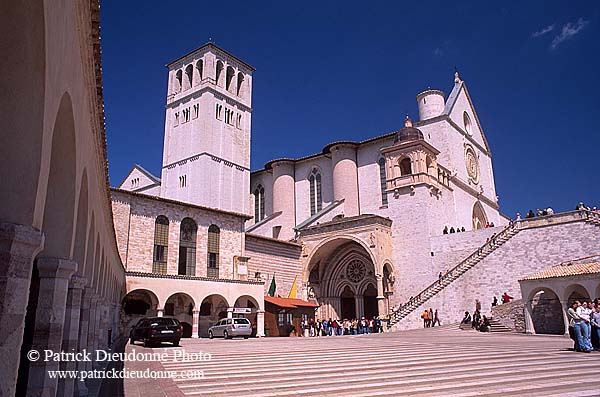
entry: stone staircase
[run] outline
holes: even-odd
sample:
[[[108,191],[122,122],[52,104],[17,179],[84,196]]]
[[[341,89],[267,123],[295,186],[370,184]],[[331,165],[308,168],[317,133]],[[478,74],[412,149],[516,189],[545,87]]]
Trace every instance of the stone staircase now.
[[[428,286],[406,303],[390,313],[390,320],[389,327],[392,327],[415,310],[480,262],[498,248],[503,245],[520,231],[525,229],[538,227],[553,224],[581,221],[600,227],[600,213],[584,210],[577,210],[569,212],[515,221],[511,221],[510,224],[490,239],[473,253],[441,277]]]
[[[405,304],[401,306],[390,314],[390,327],[397,323],[439,292],[445,288],[478,263],[519,232],[520,228],[516,227],[516,223],[512,223],[491,238],[482,246],[476,251],[453,268],[440,278],[431,284]]]
[[[497,320],[493,318],[489,318],[490,326],[490,332],[512,332],[512,329],[502,324]]]

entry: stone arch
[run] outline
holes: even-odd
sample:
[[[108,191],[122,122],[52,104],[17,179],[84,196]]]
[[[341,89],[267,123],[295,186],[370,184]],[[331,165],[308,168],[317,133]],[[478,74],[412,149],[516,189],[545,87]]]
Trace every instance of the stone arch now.
[[[185,74],[183,82],[183,86],[182,90],[184,91],[190,89],[192,86],[193,81],[194,69],[192,64],[190,64],[186,66],[185,70]]]
[[[371,319],[378,315],[377,296],[378,295],[377,290],[376,284],[372,282],[366,282],[361,293],[363,301],[363,314],[366,318]]]
[[[404,176],[413,174],[413,169],[412,160],[408,157],[401,157],[398,162],[400,171],[400,176]]]
[[[345,242],[354,242],[361,246],[368,254],[371,262],[375,264],[376,271],[378,271],[378,265],[375,256],[371,251],[368,244],[360,238],[353,235],[344,234],[330,237],[319,242],[310,252],[306,263],[308,264],[303,271],[303,281],[305,284],[308,280],[309,274],[313,267],[319,263],[318,255],[321,250],[326,249],[331,245],[337,245],[342,244]]]
[[[584,300],[589,301],[591,296],[588,290],[582,285],[577,283],[573,283],[566,287],[564,293],[563,300],[566,304],[567,309],[573,302],[577,300],[582,301]]]
[[[201,302],[199,309],[199,336],[204,337],[208,337],[208,328],[221,319],[227,317],[227,311],[230,306],[227,299],[223,296],[219,294],[206,295],[200,302]]]
[[[341,235],[331,237],[320,242],[311,252],[306,266],[303,273],[303,282],[308,287],[311,296],[320,306],[317,316],[325,318],[342,316],[342,312],[346,315],[353,312],[357,316],[363,316],[363,302],[358,290],[366,281],[370,281],[373,285],[377,285],[378,265],[373,254],[366,243],[356,236]],[[348,291],[347,286],[355,298],[355,308],[351,309],[348,302],[342,303],[342,292]],[[314,269],[318,269],[316,275]]]
[[[126,315],[138,315],[151,317],[152,316],[156,316],[159,303],[159,299],[153,291],[146,289],[135,289],[128,292],[123,298],[121,302],[122,308]]]
[[[262,310],[262,307],[260,307],[260,303],[253,297],[249,295],[240,295],[236,300],[234,304],[234,307],[246,308],[250,308],[260,310]]]
[[[226,69],[226,87],[225,85],[226,90],[232,93],[233,93],[234,85],[234,81],[235,71],[233,67],[229,65],[228,65]]]
[[[199,85],[204,77],[204,73],[203,69],[204,65],[203,59],[199,59],[196,63],[194,73],[195,71],[195,75],[194,79],[195,83],[194,85]]]
[[[219,86],[223,86],[222,78],[223,74],[224,65],[222,61],[220,60],[218,60],[216,64],[215,71],[215,83]]]
[[[174,84],[174,88],[173,93],[178,93],[182,91],[183,75],[183,73],[181,69],[179,70],[177,70],[175,74]]]
[[[87,172],[85,168],[82,174],[79,191],[77,210],[76,227],[74,231],[73,258],[78,263],[78,272],[80,275],[84,275],[86,241],[88,222],[88,191]]]
[[[38,189],[40,182],[40,174],[43,146],[46,79],[46,46],[45,3],[37,0],[24,0],[17,3],[4,6],[0,15],[0,29],[3,45],[3,55],[0,61],[0,73],[2,77],[2,88],[0,92],[0,102],[3,110],[0,119],[0,131],[2,131],[2,143],[0,147],[0,157],[4,166],[0,168],[0,195],[2,202],[0,209],[0,218],[4,222],[33,226],[40,229],[41,221],[35,214],[38,195],[42,196],[42,189]]]
[[[192,337],[193,313],[196,306],[193,298],[185,292],[177,292],[170,295],[165,301],[163,307],[165,316],[174,317],[182,324],[183,330],[183,337],[186,338]]]
[[[473,230],[482,229],[488,224],[488,219],[483,206],[480,201],[476,201],[473,206],[472,215],[472,224]]]
[[[531,320],[536,334],[549,334],[564,335],[565,331],[564,327],[563,310],[558,294],[550,288],[544,287],[540,287],[533,290],[528,297],[526,304],[530,306]]]
[[[237,90],[236,95],[242,97],[244,96],[244,84],[245,78],[243,73],[242,72],[238,72],[237,75]]]
[[[63,236],[73,236],[76,190],[76,151],[75,128],[72,103],[68,93],[63,93],[55,120],[52,138],[49,173],[44,206],[42,229],[45,235],[44,251],[39,256],[62,258],[67,259],[71,257],[71,251],[72,239]]]

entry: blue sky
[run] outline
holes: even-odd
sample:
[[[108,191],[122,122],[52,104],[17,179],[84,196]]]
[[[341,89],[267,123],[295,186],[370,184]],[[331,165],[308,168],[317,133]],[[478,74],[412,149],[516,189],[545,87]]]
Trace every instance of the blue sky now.
[[[590,205],[600,205],[599,149],[600,77],[600,1],[457,2],[311,1],[295,2],[173,2],[105,0],[101,7],[104,87],[111,185],[117,185],[136,162],[160,177],[167,77],[165,64],[213,39],[218,45],[254,66],[251,169],[261,168],[270,158],[297,157],[319,152],[327,143],[338,140],[360,140],[400,129],[405,115],[418,119],[415,95],[429,87],[450,93],[455,65],[467,84],[492,151],[496,184],[502,211],[511,216],[516,212],[548,206],[560,211],[573,209],[580,199]]]

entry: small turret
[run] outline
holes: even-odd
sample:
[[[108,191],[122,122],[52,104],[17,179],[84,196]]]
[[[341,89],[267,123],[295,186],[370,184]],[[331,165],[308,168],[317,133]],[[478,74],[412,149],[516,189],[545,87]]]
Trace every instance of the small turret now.
[[[444,110],[445,106],[445,101],[444,94],[442,91],[429,89],[425,91],[418,94],[416,98],[418,103],[419,115],[420,120],[425,120],[436,117],[442,114]]]

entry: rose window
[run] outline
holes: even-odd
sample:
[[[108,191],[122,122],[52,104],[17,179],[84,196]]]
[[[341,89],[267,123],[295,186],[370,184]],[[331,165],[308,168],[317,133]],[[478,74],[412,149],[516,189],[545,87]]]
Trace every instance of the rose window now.
[[[355,283],[360,282],[364,277],[366,272],[366,268],[363,262],[358,260],[352,260],[346,268],[346,275],[349,280]]]

